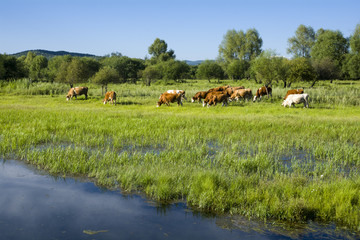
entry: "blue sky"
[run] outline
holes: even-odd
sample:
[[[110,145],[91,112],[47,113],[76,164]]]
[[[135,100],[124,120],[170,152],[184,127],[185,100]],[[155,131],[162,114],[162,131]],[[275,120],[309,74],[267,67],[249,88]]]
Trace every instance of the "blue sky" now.
[[[168,49],[173,49],[178,60],[192,60],[215,59],[218,55],[218,48],[226,32],[232,29],[245,31],[250,28],[255,28],[263,40],[262,50],[270,49],[275,50],[279,55],[291,57],[285,53],[288,46],[287,40],[295,35],[296,30],[300,24],[313,27],[315,31],[321,28],[341,31],[345,37],[349,37],[354,31],[357,24],[360,24],[360,0],[354,0],[247,0],[221,0],[217,1],[209,0],[205,1],[201,0],[99,0],[0,0],[0,53],[11,54],[26,50],[37,49],[86,53],[102,56],[114,52],[119,52],[127,56],[137,58],[143,58],[148,55],[148,48],[157,37],[163,40],[168,44]]]

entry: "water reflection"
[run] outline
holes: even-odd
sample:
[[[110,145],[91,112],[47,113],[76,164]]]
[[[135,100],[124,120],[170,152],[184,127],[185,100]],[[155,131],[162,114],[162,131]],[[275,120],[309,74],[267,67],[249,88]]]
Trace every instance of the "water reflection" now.
[[[322,226],[316,225],[312,228],[298,227],[290,230],[283,226],[255,222],[239,217],[217,216],[209,216],[189,210],[184,203],[165,205],[150,201],[138,195],[124,195],[117,191],[110,191],[99,188],[92,183],[79,179],[54,177],[18,161],[0,161],[0,227],[1,239],[94,239],[292,239],[296,238],[307,239],[335,239],[342,238],[357,239],[353,235],[334,232],[334,226]]]

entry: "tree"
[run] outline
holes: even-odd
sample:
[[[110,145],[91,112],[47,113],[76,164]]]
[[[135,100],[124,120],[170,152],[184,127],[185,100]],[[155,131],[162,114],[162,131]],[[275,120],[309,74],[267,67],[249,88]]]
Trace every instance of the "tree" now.
[[[173,60],[168,60],[170,61],[163,62],[158,64],[160,69],[161,69],[162,74],[162,78],[166,80],[174,80],[176,81],[187,78],[187,76],[189,76],[190,67],[189,66],[186,62]]]
[[[261,51],[262,41],[256,29],[250,29],[245,33],[241,30],[237,32],[236,30],[229,30],[224,37],[222,42],[219,47],[219,58],[225,61],[226,65],[234,60],[243,60],[250,61],[256,57],[260,55]]]
[[[80,58],[80,57],[73,57],[69,58],[68,57],[68,61],[63,61],[60,66],[57,75],[56,73],[55,81],[60,82],[66,83],[70,84],[70,87],[73,87],[74,84],[77,83],[87,82],[89,78],[91,78],[99,69],[100,65],[96,60],[84,57]]]
[[[289,87],[290,86],[292,82],[305,81],[313,81],[312,87],[314,86],[317,80],[315,71],[311,64],[309,59],[303,57],[299,57],[294,59],[289,62],[290,67],[289,68],[289,73],[288,80],[290,83]]]
[[[331,80],[338,79],[340,76],[340,70],[338,65],[331,59],[327,57],[320,59],[315,59],[312,61],[312,65],[317,75],[317,79],[320,80]]]
[[[17,60],[16,57],[7,55],[3,55],[2,58],[2,67],[1,66],[2,70],[2,78],[6,80],[15,79],[21,78],[26,76],[26,71],[24,70],[24,66],[22,62]]]
[[[247,61],[243,60],[235,59],[237,60],[233,60],[230,64],[229,63],[226,69],[226,72],[229,77],[229,78],[238,80],[246,77],[247,71],[250,65]]]
[[[206,60],[200,64],[198,68],[197,73],[198,78],[203,78],[208,79],[209,83],[211,79],[214,78],[219,80],[224,78],[224,72],[220,65],[214,61]]]
[[[350,44],[351,52],[354,54],[360,54],[360,24],[357,24],[356,28],[355,29],[354,33],[350,38]]]
[[[4,66],[5,59],[4,55],[0,54],[0,80],[5,79],[5,76],[6,70]]]
[[[155,64],[159,62],[160,61],[166,61],[171,59],[175,59],[176,56],[175,55],[173,50],[171,48],[168,52],[167,48],[167,44],[165,41],[158,38],[157,37],[154,41],[154,42],[148,49],[149,54],[152,55],[151,62],[151,64]]]
[[[342,72],[344,77],[352,79],[360,79],[360,54],[347,54],[344,62]]]
[[[315,42],[315,33],[312,27],[309,26],[307,27],[303,25],[300,25],[297,29],[294,37],[288,39],[289,48],[287,48],[287,53],[292,54],[293,54],[295,58],[300,57],[310,58],[310,52]]]
[[[111,57],[107,57],[105,58],[101,61],[104,66],[110,66],[118,71],[118,72],[121,82],[126,82],[130,79],[131,79],[133,80],[131,81],[136,83],[137,78],[138,80],[138,75],[139,71],[144,69],[145,67],[144,61],[140,59],[134,59],[124,56],[112,55]]]
[[[107,91],[107,85],[110,83],[114,83],[118,81],[119,77],[119,75],[117,71],[113,68],[109,66],[105,66],[99,70],[94,76],[91,81],[102,86],[102,95],[104,95],[104,86],[105,88],[105,94]]]
[[[146,86],[150,86],[152,81],[155,79],[160,78],[161,73],[159,71],[157,66],[155,65],[148,65],[142,72],[142,77],[144,81]]]
[[[255,80],[257,82],[263,83],[266,85],[270,85],[272,81],[275,77],[275,72],[273,67],[272,66],[272,60],[275,56],[276,58],[276,53],[272,51],[266,50],[268,51],[265,51],[258,57],[251,62],[250,73],[251,71],[252,76]]]
[[[347,39],[343,37],[342,33],[340,31],[336,31],[326,30],[320,29],[317,33],[317,35],[315,43],[311,50],[311,57],[315,60],[319,60],[327,58],[333,61],[340,69],[342,64],[342,60],[344,59],[346,53],[348,53],[348,43]]]
[[[38,80],[43,79],[45,78],[48,64],[48,62],[47,58],[41,55],[36,55],[32,60],[28,62],[29,66],[29,75],[30,79]]]

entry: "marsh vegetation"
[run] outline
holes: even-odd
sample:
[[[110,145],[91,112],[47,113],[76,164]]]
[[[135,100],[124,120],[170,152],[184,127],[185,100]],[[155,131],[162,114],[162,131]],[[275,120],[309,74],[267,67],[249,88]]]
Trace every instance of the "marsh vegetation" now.
[[[165,202],[184,201],[193,208],[211,212],[237,214],[251,218],[297,222],[312,220],[335,223],[360,232],[360,140],[359,136],[360,122],[360,88],[358,82],[324,82],[316,88],[304,88],[310,97],[310,109],[298,107],[290,109],[280,106],[287,89],[273,87],[273,98],[255,103],[250,102],[232,103],[227,107],[218,106],[206,108],[197,103],[185,102],[183,107],[172,106],[156,108],[156,102],[162,92],[169,89],[184,89],[188,99],[196,92],[216,85],[207,81],[195,81],[167,86],[154,84],[148,87],[129,84],[109,85],[108,89],[117,91],[118,102],[116,106],[102,105],[101,88],[89,86],[89,99],[85,101],[82,97],[75,101],[65,102],[68,85],[51,85],[43,88],[32,83],[22,88],[16,84],[26,84],[26,80],[1,84],[0,115],[0,145],[1,157],[21,159],[48,171],[65,175],[79,175],[92,178],[97,184],[111,188],[120,188],[125,191],[140,191],[155,200]],[[223,84],[244,85],[253,89],[259,87],[250,82],[227,82]]]

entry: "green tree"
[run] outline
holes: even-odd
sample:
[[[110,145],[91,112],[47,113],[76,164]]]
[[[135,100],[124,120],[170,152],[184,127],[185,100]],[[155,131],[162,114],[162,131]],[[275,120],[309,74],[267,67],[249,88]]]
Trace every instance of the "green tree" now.
[[[139,59],[133,59],[125,56],[113,55],[111,57],[107,57],[103,59],[101,61],[104,66],[110,66],[118,71],[118,72],[121,82],[127,82],[128,80],[132,80],[133,84],[134,82],[135,84],[138,77],[139,72],[145,68],[145,64],[143,60]]]
[[[47,71],[48,62],[47,58],[41,55],[37,55],[28,63],[29,65],[29,78],[37,81],[45,78]]]
[[[336,31],[326,30],[320,29],[317,33],[317,35],[315,43],[311,50],[311,57],[316,61],[327,58],[333,61],[340,69],[341,65],[346,53],[348,53],[348,40],[344,37],[340,31]]]
[[[350,38],[350,44],[351,52],[354,54],[360,54],[360,24],[357,24],[357,25],[353,34]]]
[[[171,59],[175,59],[176,57],[173,50],[171,49],[168,51],[167,49],[168,47],[166,42],[165,41],[158,38],[157,37],[154,41],[154,42],[148,49],[148,53],[153,56],[152,57],[150,60],[152,65],[162,61],[167,61]]]
[[[155,65],[148,65],[142,72],[142,78],[146,86],[150,86],[152,81],[155,81],[153,80],[157,79],[161,78],[161,74],[157,66]]]
[[[220,65],[217,63],[213,61],[209,60],[206,60],[200,64],[197,70],[197,77],[201,79],[201,78],[206,79],[210,82],[211,79],[218,79],[219,82],[219,80],[224,78],[224,72]]]
[[[317,80],[318,80],[314,69],[309,59],[303,57],[299,57],[294,59],[289,62],[289,77],[288,75],[289,87],[290,87],[292,82],[307,81],[313,81],[312,87],[314,86]]]
[[[237,80],[241,79],[246,77],[247,73],[248,70],[250,65],[248,61],[238,59],[236,59],[231,62],[231,64],[230,62],[226,68],[226,72],[229,77],[229,78]]]
[[[6,71],[4,65],[5,59],[4,55],[0,54],[0,80],[5,79],[5,75]]]
[[[80,83],[87,82],[98,70],[100,66],[100,64],[95,62],[97,61],[96,60],[87,58],[75,57],[71,58],[70,57],[70,61],[63,61],[60,66],[59,70],[55,78],[55,81],[60,82],[71,84],[70,85],[71,88],[76,83]]]
[[[345,64],[344,62],[342,72],[344,77],[352,79],[360,79],[360,54],[347,54],[345,60]]]
[[[341,71],[340,71],[339,67],[333,60],[328,57],[325,57],[321,59],[315,59],[312,61],[312,65],[317,75],[317,79],[320,80],[331,80],[338,79],[340,76]]]
[[[165,80],[173,80],[178,81],[187,78],[189,75],[190,68],[188,64],[182,61],[170,60],[168,61],[162,62],[158,64],[159,68],[159,70],[161,69],[162,74],[162,78]]]
[[[26,76],[26,71],[24,70],[24,66],[22,62],[17,60],[17,58],[13,56],[5,55],[3,55],[2,58],[2,71],[2,78],[6,80],[15,79],[21,78]]]
[[[276,58],[276,53],[272,51],[268,50],[266,50],[258,57],[251,61],[250,73],[257,83],[263,83],[266,85],[270,85],[272,81],[275,77],[275,70],[272,66],[272,60],[275,56]]]
[[[226,33],[222,42],[219,47],[219,58],[224,61],[228,64],[234,60],[243,60],[250,61],[259,56],[261,52],[262,40],[259,35],[256,29],[248,29],[245,34],[242,30],[238,31],[234,30],[230,30]]]
[[[300,25],[297,29],[294,37],[288,39],[289,48],[287,48],[287,53],[292,54],[293,54],[295,58],[300,57],[310,58],[310,52],[315,42],[315,33],[312,27],[309,26],[307,27],[303,25]]]
[[[66,77],[66,71],[68,63],[71,62],[72,58],[73,57],[69,55],[66,55],[62,56],[56,56],[48,60],[48,77],[50,81],[56,81],[57,75],[59,79],[65,79]]]
[[[113,83],[118,82],[119,78],[119,75],[117,71],[113,68],[109,66],[105,66],[99,70],[94,76],[91,80],[93,83],[98,84],[102,86],[102,95],[104,95],[104,87],[105,89],[105,94],[107,91],[107,86],[109,83]]]

